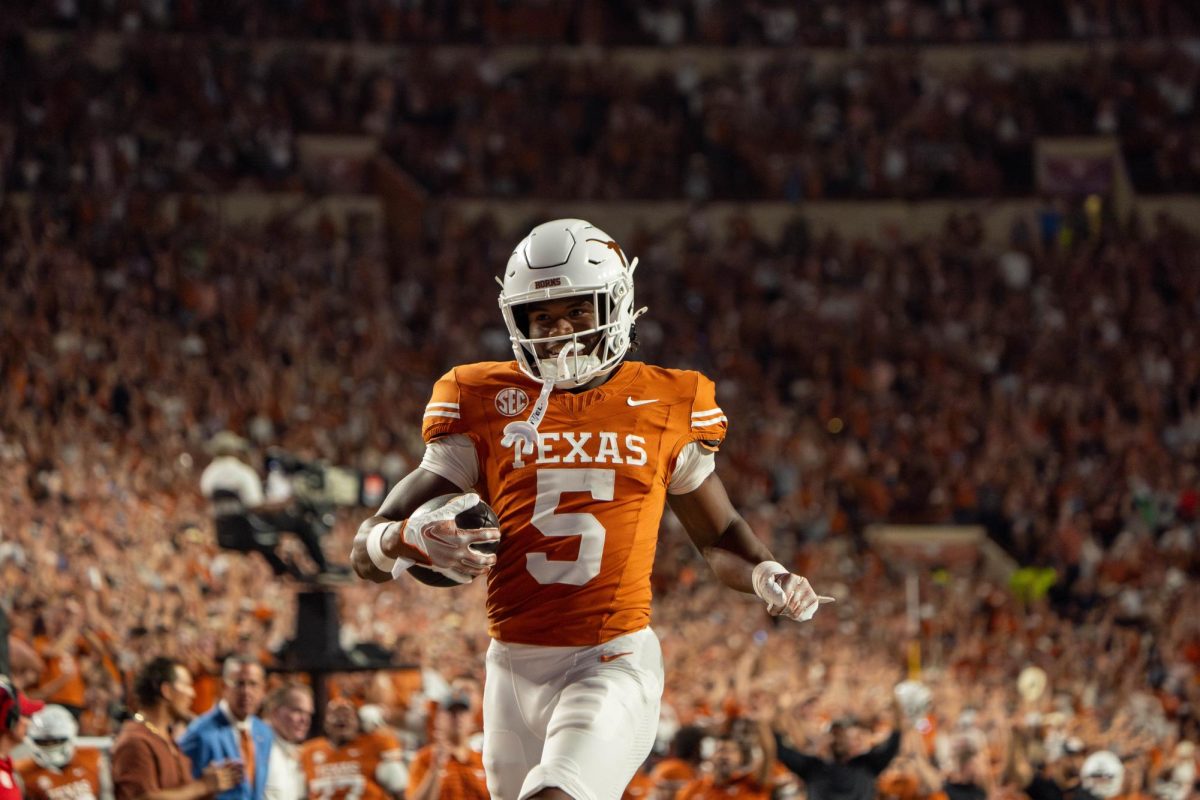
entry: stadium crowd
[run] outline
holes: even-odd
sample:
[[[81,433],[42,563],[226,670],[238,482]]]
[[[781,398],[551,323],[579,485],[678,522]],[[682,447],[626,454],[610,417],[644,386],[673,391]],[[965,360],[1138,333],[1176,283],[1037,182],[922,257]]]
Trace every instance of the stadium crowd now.
[[[740,3],[729,0],[656,0],[650,3],[528,0],[478,0],[396,3],[367,0],[292,3],[104,2],[81,0],[44,4],[27,0],[14,6],[13,15],[30,25],[78,30],[163,31],[238,36],[445,44],[593,44],[604,45],[817,46],[857,47],[867,44],[1014,42],[1045,40],[1145,38],[1194,35],[1200,28],[1200,16],[1191,4],[1177,0],[1141,0],[1121,3],[1075,0],[1054,5],[1025,0],[896,0],[889,3],[817,1],[801,3],[773,0]]]
[[[638,358],[715,376],[732,427],[719,467],[733,498],[781,560],[839,599],[807,626],[778,625],[755,603],[713,586],[692,546],[668,515],[655,572],[655,627],[664,642],[668,680],[658,750],[627,796],[844,797],[826,786],[849,755],[880,797],[1072,797],[1087,755],[1109,750],[1120,760],[1124,796],[1186,797],[1200,732],[1200,252],[1196,236],[1169,218],[1117,220],[1109,211],[1051,203],[994,249],[971,214],[952,216],[939,236],[850,241],[796,219],[778,239],[765,237],[747,216],[716,217],[703,204],[714,199],[925,198],[1029,194],[1036,136],[1116,134],[1139,191],[1200,190],[1200,61],[1185,39],[1200,28],[1194,3],[997,0],[779,3],[687,2],[101,2],[18,3],[0,18],[0,433],[0,594],[12,602],[14,676],[30,697],[68,708],[83,735],[116,736],[156,656],[174,659],[194,680],[185,710],[202,715],[230,692],[221,670],[229,656],[269,665],[295,628],[295,585],[270,579],[260,560],[218,549],[198,485],[212,435],[228,429],[247,436],[256,466],[267,447],[400,477],[422,454],[418,423],[432,383],[447,365],[509,354],[491,280],[520,232],[436,208],[424,222],[424,239],[397,262],[378,235],[334,225],[227,227],[185,198],[171,219],[162,193],[253,188],[326,191],[301,160],[298,137],[307,133],[369,135],[437,196],[691,200],[695,210],[663,229],[640,228],[623,246],[642,259]],[[471,757],[486,636],[481,584],[446,592],[408,582],[340,588],[344,647],[373,641],[410,669],[336,677],[332,694],[360,709],[361,729],[401,750],[410,800],[431,800],[425,775]],[[905,566],[872,549],[863,533],[875,522],[980,524],[1022,569],[1010,584],[959,566],[922,567],[917,607],[905,589]],[[1029,69],[992,54],[954,75],[902,50],[855,52],[832,68],[783,47],[1116,40],[1080,62]],[[684,59],[674,71],[640,75],[620,63],[548,53],[514,67],[491,48],[543,43],[778,47],[765,61],[706,74]],[[239,695],[292,745],[302,738],[305,692],[271,677],[271,697]],[[295,40],[416,44],[380,62]],[[110,61],[88,57],[88,34],[121,31],[126,45]],[[47,52],[31,46],[26,27],[82,33]],[[337,560],[349,551],[350,512],[324,542]],[[428,59],[427,42],[472,45],[464,55]],[[355,722],[331,706],[340,742]]]
[[[85,40],[68,39],[43,52],[15,33],[5,39],[0,59],[0,117],[0,180],[12,190],[69,191],[82,186],[99,193],[132,185],[151,191],[202,191],[239,188],[331,190],[304,165],[297,138],[305,134],[351,134],[370,137],[432,192],[441,195],[589,199],[777,199],[978,197],[1031,194],[1034,184],[1034,141],[1039,136],[1119,136],[1134,186],[1142,192],[1185,192],[1200,189],[1200,63],[1192,47],[1138,43],[1053,66],[1023,67],[1002,55],[979,55],[973,67],[953,72],[925,64],[917,53],[882,52],[824,63],[793,53],[707,72],[685,58],[675,68],[643,75],[615,58],[545,54],[517,64],[477,50],[431,60],[423,50],[402,51],[382,62],[335,50],[290,46],[279,49],[185,37],[128,38],[112,64],[92,63]],[[358,171],[339,191],[364,191]]]
[[[1078,751],[1112,750],[1125,760],[1131,791],[1148,791],[1200,735],[1200,657],[1197,447],[1200,443],[1200,362],[1195,343],[1200,277],[1196,237],[1166,218],[1142,222],[1068,210],[1016,227],[1006,248],[987,247],[972,216],[954,217],[938,237],[850,242],[795,221],[779,240],[767,240],[746,217],[714,218],[702,208],[667,230],[639,230],[624,246],[642,258],[638,293],[653,311],[639,323],[640,358],[714,374],[733,429],[719,460],[730,494],[780,558],[840,599],[811,626],[774,626],[758,606],[712,586],[682,533],[668,524],[656,569],[656,622],[669,663],[665,720],[717,729],[746,714],[764,717],[802,749],[826,753],[836,731],[853,731],[852,743],[891,731],[890,688],[907,675],[910,639],[920,639],[932,704],[902,721],[904,745],[883,780],[925,796],[951,778],[1016,791],[1032,778],[1024,759],[1076,773]],[[421,455],[418,422],[432,381],[448,364],[506,356],[507,342],[489,286],[514,237],[491,219],[432,214],[422,243],[400,264],[388,262],[380,239],[330,226],[229,229],[187,204],[170,223],[153,195],[80,193],[0,208],[0,373],[0,464],[7,479],[0,509],[0,583],[12,599],[15,640],[38,653],[16,677],[32,696],[70,707],[86,734],[111,735],[136,673],[155,654],[177,658],[196,678],[195,713],[206,711],[222,693],[220,660],[230,654],[266,661],[294,629],[292,585],[264,580],[263,563],[216,549],[197,486],[208,437],[222,429],[240,430],[260,449],[275,443],[307,458],[401,474]],[[479,678],[485,637],[480,586],[445,592],[402,581],[384,590],[359,584],[341,590],[344,645],[373,641],[421,671],[341,680],[334,693],[380,709],[411,755],[427,737],[428,704]],[[980,522],[1022,566],[1042,570],[1038,585],[1012,587],[952,571],[926,574],[921,620],[914,635],[900,573],[863,542],[862,531],[874,521]],[[1045,671],[1049,688],[1032,700],[1017,692],[1015,678],[1029,665]],[[939,779],[952,760],[925,763],[940,745],[971,756]],[[349,524],[325,543],[329,553],[349,552]]]

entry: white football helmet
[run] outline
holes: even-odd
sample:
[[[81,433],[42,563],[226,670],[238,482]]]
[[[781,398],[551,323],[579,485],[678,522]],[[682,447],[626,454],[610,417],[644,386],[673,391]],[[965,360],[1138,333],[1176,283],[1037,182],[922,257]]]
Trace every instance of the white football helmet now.
[[[538,225],[517,245],[507,264],[501,284],[499,303],[519,367],[536,380],[543,381],[553,374],[556,389],[576,388],[610,372],[618,366],[629,348],[633,322],[645,309],[634,312],[633,275],[637,265],[637,258],[631,264],[612,237],[584,220],[560,219]],[[575,297],[592,300],[597,318],[596,328],[554,337],[530,338],[526,316],[518,307],[528,303]],[[564,359],[561,372],[553,358],[539,359],[534,346],[557,343],[576,344],[574,352]],[[582,341],[593,335],[600,337],[590,351],[584,351]]]
[[[1114,798],[1121,794],[1124,778],[1124,767],[1120,759],[1111,751],[1101,750],[1088,756],[1079,772],[1083,787],[1097,797],[1105,799]]]
[[[1160,800],[1186,800],[1191,793],[1195,781],[1196,773],[1194,762],[1189,761],[1178,763],[1160,775],[1154,785],[1152,795]]]
[[[78,726],[74,717],[67,709],[60,705],[48,705],[30,717],[27,735],[35,762],[45,768],[62,769],[70,763],[74,755]]]

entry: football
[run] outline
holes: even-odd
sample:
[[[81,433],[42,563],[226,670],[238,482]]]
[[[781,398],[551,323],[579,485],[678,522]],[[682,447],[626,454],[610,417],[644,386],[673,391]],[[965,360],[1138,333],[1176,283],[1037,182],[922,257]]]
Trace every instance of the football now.
[[[492,527],[499,528],[499,521],[493,509],[481,499],[476,505],[461,512],[455,518],[455,523],[460,529],[469,530]],[[464,584],[441,572],[425,566],[415,565],[407,570],[416,580],[427,585],[442,588],[460,586]],[[447,494],[429,500],[413,512],[413,515],[437,509],[461,496],[461,494]],[[499,542],[490,542],[472,545],[472,549],[484,553],[495,553],[499,547]]]

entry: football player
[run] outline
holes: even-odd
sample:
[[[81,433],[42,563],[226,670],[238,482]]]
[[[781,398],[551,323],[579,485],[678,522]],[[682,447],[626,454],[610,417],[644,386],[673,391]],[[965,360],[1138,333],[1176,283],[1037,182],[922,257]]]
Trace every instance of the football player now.
[[[487,573],[490,644],[484,695],[484,754],[489,792],[497,799],[610,800],[618,798],[653,745],[663,684],[662,655],[650,623],[652,565],[664,502],[668,503],[720,580],[737,590],[759,596],[772,614],[805,621],[816,611],[819,600],[807,581],[779,564],[733,507],[713,465],[728,424],[711,380],[698,373],[624,360],[635,336],[634,272],[636,267],[608,234],[582,220],[566,219],[540,224],[515,248],[505,268],[499,302],[516,359],[459,366],[438,380],[424,414],[425,457],[357,531],[352,557],[357,574],[376,583],[393,579],[412,566],[424,581],[430,567],[463,582]],[[491,505],[499,520],[498,529],[459,530],[453,518],[481,498]],[[432,511],[415,512],[431,498],[466,493]],[[498,553],[479,552],[479,545],[498,542]]]
[[[711,740],[712,751],[701,777],[695,779],[683,787],[676,796],[678,800],[769,800],[771,794],[768,783],[772,760],[759,756],[757,762],[749,747],[733,731],[720,734]]]
[[[325,736],[305,742],[301,747],[299,759],[306,783],[306,796],[312,800],[387,800],[391,797],[399,797],[407,785],[407,771],[402,762],[402,748],[394,734],[383,727],[364,734],[356,708],[348,700],[336,699],[327,704],[324,728]]]
[[[26,800],[93,800],[112,797],[111,781],[106,763],[99,750],[92,749],[76,750],[78,727],[72,714],[62,705],[48,705],[31,717],[27,735],[34,759],[23,764],[19,773],[24,785]]]

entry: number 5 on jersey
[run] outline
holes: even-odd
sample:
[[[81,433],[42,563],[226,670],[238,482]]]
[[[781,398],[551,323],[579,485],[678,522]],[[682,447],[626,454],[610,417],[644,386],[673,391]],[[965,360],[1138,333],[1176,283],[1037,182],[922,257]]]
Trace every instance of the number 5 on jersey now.
[[[543,535],[557,537],[580,536],[578,557],[571,561],[551,561],[545,553],[531,553],[526,556],[528,572],[541,584],[561,583],[578,586],[585,584],[600,573],[606,530],[594,515],[587,513],[555,513],[564,493],[588,493],[596,501],[613,501],[616,472],[611,469],[564,469],[542,468],[537,471],[537,494],[531,522]]]

